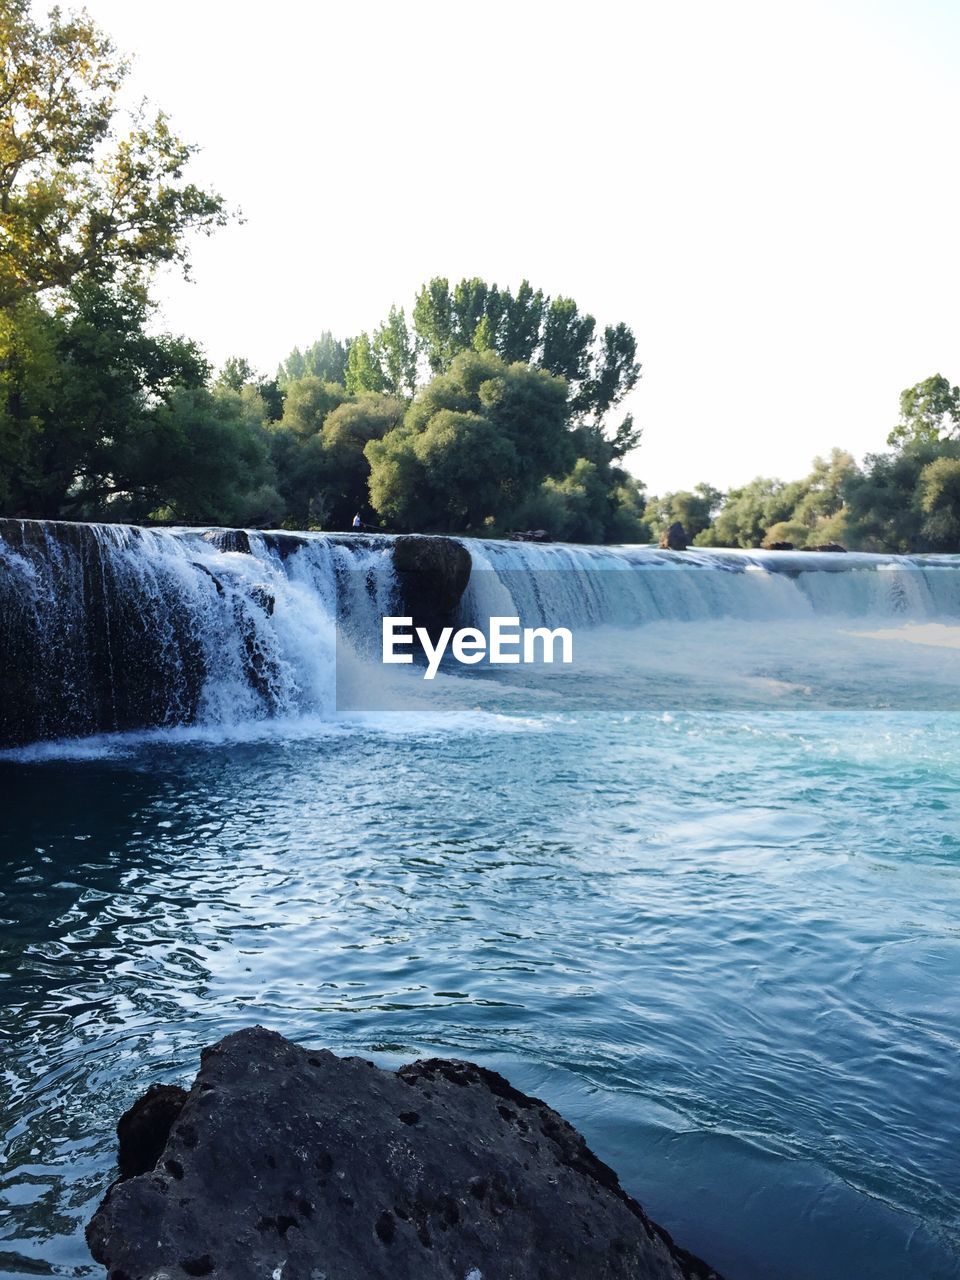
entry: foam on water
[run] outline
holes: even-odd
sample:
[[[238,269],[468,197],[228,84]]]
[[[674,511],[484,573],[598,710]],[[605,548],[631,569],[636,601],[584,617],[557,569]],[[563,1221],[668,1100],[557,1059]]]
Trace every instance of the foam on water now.
[[[560,1109],[676,1239],[738,1280],[960,1280],[960,1120],[960,942],[960,617],[957,560],[805,556],[470,544],[475,566],[463,617],[500,614],[575,628],[573,667],[445,669],[429,684],[416,667],[383,670],[367,645],[370,627],[390,600],[389,540],[347,545],[315,535],[283,560],[267,538],[252,536],[250,556],[216,551],[197,532],[110,533],[88,565],[129,591],[169,647],[205,654],[202,721],[24,748],[0,759],[0,831],[4,1071],[0,1086],[7,1165],[0,1183],[0,1275],[88,1274],[82,1225],[114,1175],[115,1119],[150,1082],[192,1079],[201,1047],[244,1024],[263,1022],[300,1041],[392,1064],[432,1054],[475,1059]],[[70,583],[75,549],[66,548],[61,576],[28,556],[9,560],[25,606],[43,612],[54,644],[83,633],[84,609],[47,588]],[[374,708],[349,712],[332,704],[332,665],[345,686],[374,687]]]
[[[8,625],[0,647],[29,647],[29,672],[41,709],[41,738],[159,728],[181,733],[185,725],[234,737],[267,720],[284,733],[298,720],[336,723],[338,703],[401,711],[422,697],[396,668],[387,672],[379,662],[379,617],[396,610],[398,601],[390,538],[298,534],[285,545],[271,534],[247,533],[250,554],[220,549],[234,544],[215,531],[7,522],[0,538],[0,604]],[[518,616],[523,625],[545,624],[587,630],[603,626],[644,627],[653,642],[656,624],[709,623],[733,619],[805,625],[834,617],[913,624],[960,617],[960,557],[910,557],[692,550],[678,553],[643,547],[590,547],[465,540],[474,566],[460,612],[464,623],[483,624],[491,615]],[[435,690],[429,705],[435,710],[445,699]]]

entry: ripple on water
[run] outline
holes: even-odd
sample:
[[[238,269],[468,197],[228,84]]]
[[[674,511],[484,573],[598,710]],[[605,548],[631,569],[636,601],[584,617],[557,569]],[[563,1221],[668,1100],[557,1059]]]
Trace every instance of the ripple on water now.
[[[373,727],[217,744],[156,739],[125,745],[120,755],[0,761],[4,931],[1,1099],[7,1160],[0,1182],[0,1275],[92,1274],[80,1227],[111,1175],[114,1119],[147,1082],[190,1078],[201,1045],[257,1019],[293,1037],[393,1063],[428,1051],[477,1057],[560,1107],[667,1228],[738,1280],[831,1280],[959,1277],[960,1004],[958,723],[948,713],[787,705],[722,708],[652,705],[648,689],[624,677],[599,699],[597,680],[567,686],[564,714],[524,727],[521,694],[508,733],[484,725],[388,735]]]

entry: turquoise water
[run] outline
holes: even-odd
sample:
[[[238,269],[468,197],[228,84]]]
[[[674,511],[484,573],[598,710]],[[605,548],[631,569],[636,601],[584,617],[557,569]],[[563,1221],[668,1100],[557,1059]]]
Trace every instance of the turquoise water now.
[[[3,941],[2,1110],[6,1160],[0,1184],[0,1275],[96,1275],[81,1230],[112,1175],[115,1118],[150,1081],[192,1078],[201,1046],[254,1021],[295,1038],[394,1065],[420,1054],[473,1057],[561,1109],[654,1217],[733,1280],[941,1280],[960,1276],[960,734],[957,624],[803,622],[678,622],[578,636],[580,663],[527,680],[512,671],[440,678],[418,711],[175,731],[30,750],[0,758]]]

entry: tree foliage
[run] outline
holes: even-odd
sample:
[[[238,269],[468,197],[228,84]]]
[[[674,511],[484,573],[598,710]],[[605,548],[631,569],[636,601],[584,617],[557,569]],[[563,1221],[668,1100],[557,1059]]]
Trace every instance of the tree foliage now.
[[[691,491],[681,490],[650,499],[642,515],[649,526],[652,536],[656,539],[675,522],[680,522],[691,540],[710,527],[713,517],[723,498],[722,493],[708,484],[700,483]]]
[[[494,352],[463,351],[455,358],[448,372],[433,379],[409,408],[402,424],[365,450],[371,466],[370,489],[372,503],[391,523],[403,528],[478,529],[503,519],[551,472],[560,472],[575,460],[568,426],[566,388],[561,380],[518,363],[507,366]]]
[[[302,352],[296,347],[279,366],[276,379],[281,390],[285,390],[291,383],[305,377],[312,377],[324,382],[346,384],[347,344],[338,341],[329,330],[322,332],[319,339]]]
[[[379,392],[384,390],[386,380],[374,351],[374,345],[367,333],[363,332],[351,341],[348,351],[345,382],[347,393],[354,394],[365,391]]]
[[[294,527],[348,528],[355,512],[368,504],[367,482],[369,467],[363,450],[368,442],[383,436],[402,420],[404,404],[391,397],[365,391],[350,397],[343,388],[314,379],[305,379],[290,386],[283,419],[271,427],[272,454],[285,507],[285,521]]]
[[[418,348],[434,375],[445,372],[460,351],[494,351],[507,363],[525,362],[565,379],[570,389],[570,406],[574,416],[599,422],[635,385],[640,375],[634,335],[624,323],[606,327],[598,337],[594,316],[581,312],[575,300],[561,296],[552,300],[523,280],[516,294],[476,278],[462,280],[452,287],[445,277],[435,277],[419,290],[413,312]]]
[[[165,262],[187,263],[187,232],[221,226],[227,217],[221,197],[184,180],[184,170],[195,148],[176,137],[162,111],[149,117],[144,110],[125,123],[118,109],[118,95],[128,67],[85,13],[64,18],[55,8],[44,25],[33,20],[27,0],[5,0],[0,9],[0,310],[54,288],[66,289],[79,279],[104,283],[123,278],[141,283],[154,265]]]
[[[888,444],[901,447],[909,444],[936,443],[944,440],[960,438],[960,387],[951,385],[942,375],[936,374],[904,390],[900,398],[900,421],[888,437]]]
[[[387,320],[378,328],[373,338],[372,353],[379,366],[383,389],[393,396],[412,397],[416,389],[417,369],[415,344],[410,334],[403,309],[399,309],[394,305],[390,309]]]

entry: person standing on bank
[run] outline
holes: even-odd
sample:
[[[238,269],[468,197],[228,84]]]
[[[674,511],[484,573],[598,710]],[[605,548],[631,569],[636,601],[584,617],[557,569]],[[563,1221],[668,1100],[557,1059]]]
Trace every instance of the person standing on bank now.
[[[361,518],[359,512],[353,517],[352,526],[355,531],[359,531],[362,527],[362,523]]]

